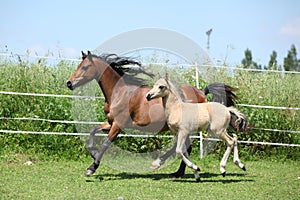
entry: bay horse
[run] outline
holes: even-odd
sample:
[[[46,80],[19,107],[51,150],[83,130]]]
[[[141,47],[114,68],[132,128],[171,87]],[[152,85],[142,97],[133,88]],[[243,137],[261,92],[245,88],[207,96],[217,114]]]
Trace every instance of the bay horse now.
[[[93,128],[90,133],[88,144],[88,150],[94,161],[87,169],[85,173],[88,176],[93,174],[99,166],[102,156],[110,145],[116,138],[122,129],[127,128],[135,129],[147,132],[161,132],[169,130],[166,122],[161,99],[156,99],[150,102],[145,99],[145,94],[153,87],[145,86],[142,79],[137,77],[137,75],[143,74],[152,78],[153,74],[146,72],[140,63],[127,57],[120,57],[114,54],[104,54],[99,56],[95,55],[88,51],[87,55],[82,51],[82,60],[75,71],[66,82],[67,87],[72,90],[93,80],[97,81],[102,91],[105,98],[104,111],[107,118],[107,121]],[[188,101],[195,103],[207,102],[206,94],[210,93],[213,94],[213,100],[225,103],[228,106],[234,105],[237,98],[234,93],[237,89],[221,83],[213,83],[205,88],[204,92],[192,86],[181,86],[183,93]],[[101,130],[104,131],[109,131],[107,138],[103,143],[99,151],[94,145],[94,135]],[[173,173],[172,176],[177,177],[183,177],[186,164],[182,161],[177,172]],[[168,157],[175,152],[175,148],[173,148],[159,159],[162,163]],[[129,64],[138,66],[134,68],[124,67]],[[187,152],[191,152],[191,147],[189,147]]]
[[[187,153],[185,145],[188,138],[189,134],[207,130],[209,132],[219,137],[227,143],[227,149],[220,163],[220,172],[224,177],[226,173],[225,167],[226,167],[227,160],[232,149],[234,150],[234,156],[233,161],[237,166],[245,171],[246,170],[245,165],[241,163],[238,155],[237,138],[236,134],[231,134],[226,131],[227,127],[231,124],[234,125],[235,129],[239,131],[246,131],[248,127],[248,121],[245,115],[240,111],[233,107],[227,107],[217,102],[195,103],[190,103],[184,102],[184,96],[181,90],[178,90],[174,83],[168,79],[161,78],[156,82],[151,90],[145,96],[148,101],[159,98],[162,99],[165,114],[168,126],[173,133],[176,134],[177,142],[176,152],[186,164],[189,167],[193,170],[197,182],[199,182],[200,178],[199,174],[200,168],[191,161]]]

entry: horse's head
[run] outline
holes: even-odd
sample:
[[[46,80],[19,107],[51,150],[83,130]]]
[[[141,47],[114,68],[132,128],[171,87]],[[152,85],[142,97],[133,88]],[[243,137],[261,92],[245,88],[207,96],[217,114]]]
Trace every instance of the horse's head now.
[[[82,60],[80,64],[78,66],[76,70],[70,77],[66,82],[68,88],[72,90],[79,86],[83,85],[88,82],[96,78],[98,78],[101,72],[96,66],[98,65],[95,63],[100,62],[100,61],[92,55],[90,51],[89,50],[87,55],[83,51],[82,54]]]
[[[153,87],[146,95],[147,100],[150,101],[152,99],[153,99],[166,96],[168,94],[169,90],[169,85],[165,78],[160,78],[154,85]]]

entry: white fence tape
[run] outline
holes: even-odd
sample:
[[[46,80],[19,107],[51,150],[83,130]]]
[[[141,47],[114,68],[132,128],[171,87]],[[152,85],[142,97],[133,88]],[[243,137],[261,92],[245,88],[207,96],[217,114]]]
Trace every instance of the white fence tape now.
[[[0,130],[0,133],[6,133],[25,134],[34,134],[53,135],[57,135],[76,136],[89,136],[89,133],[80,133],[60,132],[44,132],[26,131],[22,131],[4,130]],[[299,147],[300,147],[300,144],[296,144],[276,143],[266,142],[246,141],[242,141],[238,140],[238,143],[251,144],[269,145],[280,146]],[[171,135],[167,136],[147,134],[142,135],[134,134],[120,134],[117,136],[122,137],[130,137],[149,138],[172,138],[175,137]],[[192,139],[200,139],[208,141],[222,141],[222,140],[215,138],[201,138],[201,136],[195,136],[193,135],[189,137]],[[94,136],[100,136],[104,137],[108,135],[106,134],[99,134],[99,133]]]
[[[81,96],[71,95],[49,94],[33,93],[28,93],[16,92],[4,91],[0,91],[0,94],[13,95],[17,95],[30,96],[47,97],[51,97],[68,98],[74,98],[91,99],[104,99],[104,97],[100,96],[99,97],[95,96]]]
[[[17,120],[34,121],[43,121],[52,123],[56,123],[73,124],[81,124],[94,125],[98,125],[102,123],[104,122],[95,122],[79,121],[75,121],[61,120],[43,119],[44,118],[23,117],[17,118],[19,117],[14,118],[10,117],[0,117],[0,120]],[[251,129],[253,129],[265,131],[278,132],[295,133],[300,134],[300,131],[288,130],[271,129],[267,128],[255,128],[255,127]]]
[[[13,95],[19,95],[30,96],[47,97],[51,97],[68,98],[74,98],[91,99],[104,99],[104,97],[102,96],[83,96],[69,95],[51,94],[33,93],[28,93],[16,92],[4,91],[0,91],[0,94]],[[273,106],[252,105],[244,104],[237,104],[237,105],[245,107],[262,108],[274,109],[291,110],[300,110],[300,108],[287,107]]]

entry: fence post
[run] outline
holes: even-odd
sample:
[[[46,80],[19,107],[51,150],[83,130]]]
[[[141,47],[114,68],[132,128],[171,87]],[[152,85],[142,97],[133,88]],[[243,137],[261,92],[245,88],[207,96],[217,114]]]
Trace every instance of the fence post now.
[[[199,132],[200,138],[200,157],[202,160],[203,156],[203,136],[202,131]]]
[[[196,84],[196,88],[200,89],[199,88],[199,77],[198,79],[199,75],[198,72],[199,74],[198,69],[198,64],[196,61],[195,66],[195,72]]]

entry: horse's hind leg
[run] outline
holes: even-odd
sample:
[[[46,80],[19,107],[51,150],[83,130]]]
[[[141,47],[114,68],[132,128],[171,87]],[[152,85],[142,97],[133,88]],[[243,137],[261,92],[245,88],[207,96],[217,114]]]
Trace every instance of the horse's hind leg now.
[[[179,169],[175,172],[170,174],[171,177],[180,178],[178,177],[183,177],[185,173],[186,163],[182,160],[180,164]],[[187,148],[187,156],[189,156],[192,150],[191,142],[189,138],[187,138],[185,144]]]
[[[234,156],[233,160],[236,165],[243,170],[246,171],[245,165],[241,163],[239,158],[238,151],[237,141],[237,137],[234,133],[233,135],[234,139]]]

